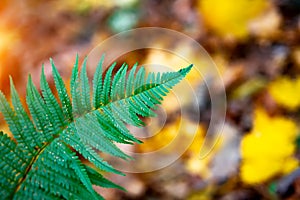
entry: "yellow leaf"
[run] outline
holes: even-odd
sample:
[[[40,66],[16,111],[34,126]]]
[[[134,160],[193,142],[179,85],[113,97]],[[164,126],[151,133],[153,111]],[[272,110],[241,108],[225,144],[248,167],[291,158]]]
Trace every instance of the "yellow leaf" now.
[[[199,175],[203,178],[209,177],[210,175],[209,162],[210,164],[211,158],[212,157],[207,157],[203,159],[200,159],[200,157],[194,156],[190,158],[186,161],[186,168],[191,174],[195,174]]]
[[[242,162],[241,171],[241,177],[244,182],[250,184],[254,184],[262,182],[267,180],[271,178],[276,174],[277,174],[281,171],[282,165],[281,160],[270,160],[266,159],[258,159],[248,160],[243,163]]]
[[[253,127],[250,133],[245,136],[244,137],[241,142],[241,155],[242,159],[241,172],[241,179],[246,183],[252,184],[265,181],[280,173],[287,173],[295,169],[298,165],[298,161],[292,157],[296,148],[295,142],[298,132],[296,124],[291,120],[280,116],[270,117],[264,110],[257,108],[255,112]]]
[[[232,36],[238,38],[245,38],[249,32],[248,28],[248,24],[251,20],[255,18],[265,10],[267,6],[268,2],[265,0],[237,0],[239,1],[233,0],[199,0],[199,9],[202,15],[207,26],[213,30],[218,34],[222,36]]]
[[[287,77],[281,77],[276,80],[271,83],[270,82],[269,88],[268,88],[271,95],[278,104],[290,110],[294,110],[300,106],[300,95],[298,91],[300,91],[300,77],[298,77],[294,80]]]

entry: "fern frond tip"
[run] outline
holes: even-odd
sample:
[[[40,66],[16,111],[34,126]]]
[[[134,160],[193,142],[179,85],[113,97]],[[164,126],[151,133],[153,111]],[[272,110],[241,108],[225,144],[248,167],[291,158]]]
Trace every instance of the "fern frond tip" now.
[[[193,67],[193,64],[190,64],[188,67],[180,69],[178,72],[185,76],[186,75],[188,74]]]

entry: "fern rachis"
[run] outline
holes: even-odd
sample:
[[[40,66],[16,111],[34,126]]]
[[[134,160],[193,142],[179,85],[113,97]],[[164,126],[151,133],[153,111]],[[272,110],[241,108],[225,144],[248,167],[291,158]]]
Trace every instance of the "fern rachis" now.
[[[58,98],[54,96],[46,79],[43,67],[40,82],[41,94],[37,89],[29,75],[26,91],[26,102],[30,115],[24,109],[11,78],[11,105],[6,99],[4,94],[0,91],[0,110],[9,126],[15,141],[0,131],[0,152],[2,159],[0,163],[1,170],[0,175],[0,196],[4,199],[103,199],[100,195],[94,191],[92,185],[122,189],[121,187],[104,178],[98,171],[99,170],[123,175],[123,173],[115,169],[100,157],[97,150],[124,159],[130,159],[130,157],[121,151],[114,143],[120,143],[131,144],[135,142],[140,143],[126,128],[126,124],[131,124],[137,126],[142,126],[143,122],[140,117],[156,116],[153,111],[170,89],[182,79],[190,70],[192,65],[177,72],[169,72],[155,75],[151,73],[146,76],[144,67],[137,70],[137,65],[134,65],[128,74],[128,65],[123,64],[113,77],[112,72],[116,64],[113,64],[103,77],[102,65],[104,57],[102,57],[96,69],[93,80],[92,95],[86,70],[86,58],[81,70],[78,74],[78,56],[71,75],[71,99],[68,94],[64,82],[51,59],[53,77]],[[95,166],[95,168],[89,167],[79,159],[78,153]]]

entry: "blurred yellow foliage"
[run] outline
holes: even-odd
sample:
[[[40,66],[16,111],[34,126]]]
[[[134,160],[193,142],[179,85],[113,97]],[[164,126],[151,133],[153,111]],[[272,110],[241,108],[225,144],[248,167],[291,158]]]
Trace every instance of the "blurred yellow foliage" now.
[[[193,142],[192,142],[187,150],[187,154],[188,154],[192,157],[199,157],[201,148],[203,144],[205,137],[205,131],[203,125],[199,124],[197,128],[197,132],[195,133],[191,131],[186,131],[189,135],[189,137],[193,137]],[[192,129],[190,130],[194,130],[196,129],[190,127],[192,126],[190,125],[186,125],[186,128],[184,129],[188,130],[190,128]],[[191,135],[194,134],[196,135]]]
[[[5,88],[5,84],[4,81],[7,77],[12,68],[5,66],[6,64],[5,62],[7,58],[7,56],[13,49],[17,42],[19,38],[18,33],[15,31],[9,30],[7,27],[0,24],[0,89],[4,90],[3,89],[4,86]]]
[[[290,110],[294,110],[300,106],[300,97],[299,93],[300,89],[300,77],[298,77],[294,80],[287,77],[281,77],[276,80],[271,83],[270,82],[269,88],[268,88],[271,95],[277,103],[281,105]]]
[[[233,36],[237,38],[244,38],[249,34],[248,24],[251,20],[255,18],[265,10],[268,4],[267,0],[237,0],[239,1],[233,0],[199,0],[199,9],[203,16],[204,20],[208,27],[215,31],[217,33],[223,36],[229,36],[227,35]]]
[[[0,25],[0,58],[3,56],[1,56],[6,50],[7,52],[12,45],[13,47],[13,43],[17,41],[18,37],[16,32],[12,31],[7,29],[7,27],[3,26]]]
[[[81,11],[85,11],[90,8],[102,7],[103,8],[112,8],[114,5],[113,1],[109,1],[87,0],[82,1],[78,0],[66,0],[68,1],[58,2],[54,2],[55,6],[53,6],[59,10],[70,10],[79,12]]]
[[[103,8],[110,9],[114,7],[121,6],[131,6],[137,2],[136,0],[113,0],[109,1],[101,0],[68,0],[66,1],[57,3],[56,7],[63,9],[79,11],[83,11],[90,8],[95,8],[99,7]]]
[[[185,163],[185,166],[187,170],[188,171],[192,174],[198,175],[202,177],[202,178],[206,178],[210,176],[210,167],[209,165],[213,157],[214,153],[215,152],[210,153],[209,155],[204,158],[200,158],[200,151],[204,143],[205,135],[205,130],[204,128],[201,124],[194,138],[192,143],[187,150],[186,153],[189,156]]]
[[[177,119],[176,121],[171,124],[164,126],[162,130],[158,133],[151,137],[150,137],[143,141],[143,144],[139,145],[139,148],[144,152],[149,152],[161,149],[162,148],[172,142],[172,141],[177,135],[179,131],[180,121],[180,119]]]
[[[295,149],[295,142],[297,135],[297,125],[292,121],[282,117],[270,117],[263,109],[257,108],[255,112],[253,127],[250,133],[243,137],[241,144],[241,157],[242,155],[241,176],[242,180],[246,183],[253,184],[265,181],[280,173],[288,173],[295,169],[298,165],[298,161],[293,156]]]
[[[203,127],[200,125],[190,121],[190,120],[183,118],[179,118],[179,117],[171,123],[166,125],[162,128],[160,132],[149,138],[143,141],[144,143],[139,145],[139,146],[143,152],[148,152],[158,150],[168,145],[174,141],[176,139],[178,140],[174,142],[181,142],[182,144],[186,141],[181,141],[184,140],[189,141],[193,141],[192,144],[187,144],[188,146],[187,152],[189,152],[193,154],[199,154],[200,148],[203,141],[204,136]]]
[[[192,144],[190,146],[187,151],[187,153],[189,157],[185,163],[186,169],[192,174],[197,175],[204,179],[209,179],[213,177],[214,175],[212,171],[212,164],[217,154],[222,153],[220,152],[225,150],[223,148],[227,145],[230,140],[232,136],[228,136],[235,133],[227,131],[231,131],[226,128],[222,129],[222,133],[219,133],[219,138],[215,141],[210,141],[214,143],[213,147],[212,149],[210,145],[208,145],[207,140],[205,143],[205,130],[203,126],[200,126],[200,130],[195,137]],[[201,153],[201,151],[204,151],[208,153],[204,156],[200,157]]]
[[[208,156],[202,159],[201,160],[198,153],[198,156],[194,156],[190,158],[186,161],[186,169],[192,174],[198,175],[203,178],[206,178],[210,176],[210,168],[209,164],[211,161],[213,157],[214,156]]]

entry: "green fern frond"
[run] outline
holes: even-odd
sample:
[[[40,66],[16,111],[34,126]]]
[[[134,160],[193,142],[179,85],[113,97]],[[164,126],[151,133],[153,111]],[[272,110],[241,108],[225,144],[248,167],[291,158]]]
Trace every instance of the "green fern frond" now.
[[[59,73],[51,59],[53,77],[57,94],[57,99],[51,90],[46,78],[43,66],[40,81],[40,93],[29,75],[26,91],[26,102],[30,115],[26,111],[14,86],[12,79],[10,79],[11,95],[11,104],[6,99],[4,94],[0,91],[0,110],[9,126],[15,141],[0,131],[0,155],[2,159],[0,163],[0,195],[2,199],[104,199],[94,191],[93,185],[125,190],[103,177],[98,170],[124,175],[100,157],[97,151],[103,152],[122,159],[132,159],[118,148],[115,143],[133,144],[142,142],[131,134],[125,124],[130,124],[138,127],[144,125],[140,117],[146,117],[155,116],[154,110],[171,88],[183,79],[191,69],[192,65],[177,72],[170,72],[159,74],[150,73],[146,75],[144,67],[138,68],[136,63],[128,74],[128,65],[122,64],[113,77],[113,71],[117,63],[112,64],[104,77],[102,68],[104,57],[103,55],[96,69],[92,83],[92,95],[86,68],[87,62],[86,57],[79,74],[78,56],[77,55],[71,78],[71,99]],[[91,163],[94,168],[88,166],[80,160],[79,154]]]

